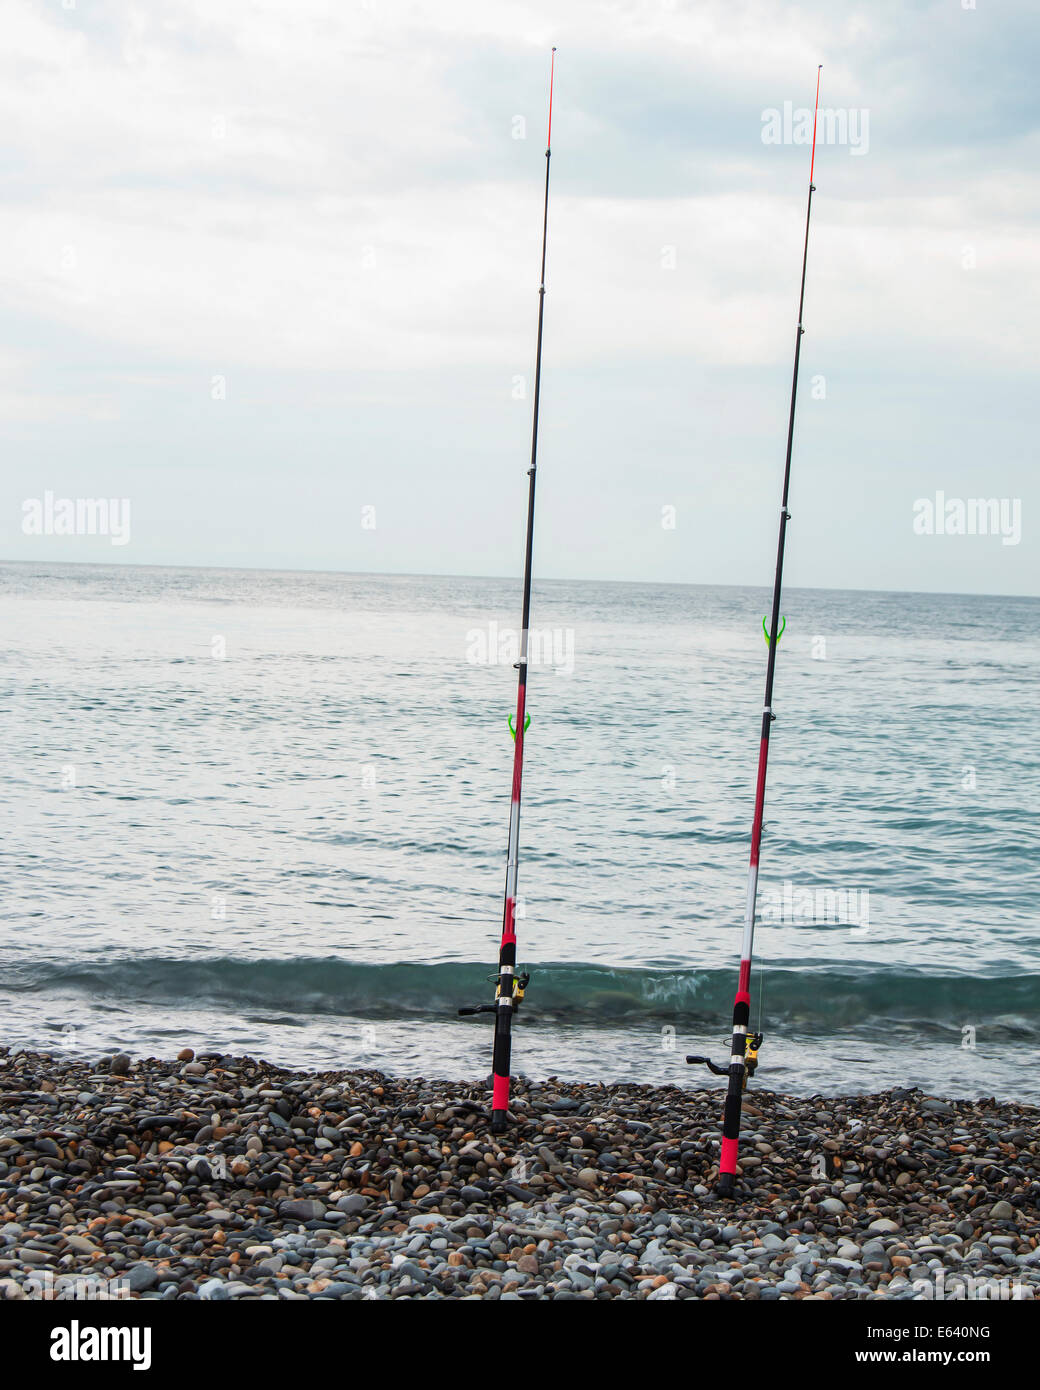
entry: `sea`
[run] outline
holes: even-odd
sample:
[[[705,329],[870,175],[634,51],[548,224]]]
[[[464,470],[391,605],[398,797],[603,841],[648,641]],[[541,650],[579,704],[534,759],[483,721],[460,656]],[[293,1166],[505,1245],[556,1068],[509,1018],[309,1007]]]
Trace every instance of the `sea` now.
[[[4,731],[0,744],[0,1042],[92,1059],[114,1051],[168,1058],[185,1046],[322,1071],[364,1066],[400,1076],[479,1080],[491,1070],[491,1018],[459,1018],[458,1007],[491,1003],[501,921],[512,763],[520,584],[512,579],[12,563],[0,565]],[[1040,599],[791,589],[783,596],[752,987],[752,1024],[764,1034],[754,1087],[828,1096],[915,1085],[936,1096],[1040,1100]],[[534,586],[519,878],[519,961],[531,978],[514,1033],[515,1074],[697,1088],[722,1084],[687,1053],[725,1060],[742,931],[766,658],[769,593],[755,588],[539,580]]]

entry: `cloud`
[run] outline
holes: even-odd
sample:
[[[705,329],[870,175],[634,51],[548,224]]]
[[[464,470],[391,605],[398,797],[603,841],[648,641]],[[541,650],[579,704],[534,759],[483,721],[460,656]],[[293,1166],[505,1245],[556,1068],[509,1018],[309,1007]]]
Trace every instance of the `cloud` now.
[[[503,390],[532,367],[549,46],[558,43],[546,368],[585,374],[635,373],[643,383],[719,368],[743,374],[744,417],[764,367],[786,380],[793,337],[808,161],[805,146],[763,144],[763,111],[809,104],[817,62],[824,61],[824,105],[869,114],[869,153],[830,143],[819,152],[807,313],[814,370],[854,379],[990,381],[1014,398],[1037,367],[1039,140],[1033,78],[1040,41],[1025,3],[967,11],[955,3],[798,4],[761,0],[606,0],[335,4],[322,0],[168,0],[153,4],[81,0],[73,7],[20,7],[9,16],[0,68],[0,117],[6,130],[0,220],[6,255],[0,295],[15,355],[0,413],[18,431],[80,417],[111,425],[153,411],[156,436],[174,435],[176,412],[220,374],[242,398],[302,374],[368,374],[360,394],[344,379],[339,395],[379,433],[374,413],[424,374],[449,372],[462,399],[491,373]],[[685,400],[661,389],[652,411],[677,438],[687,422]],[[231,467],[217,434],[206,445],[212,472]],[[421,454],[430,423],[400,421]],[[915,432],[936,430],[923,401]],[[835,422],[852,402],[831,402]]]

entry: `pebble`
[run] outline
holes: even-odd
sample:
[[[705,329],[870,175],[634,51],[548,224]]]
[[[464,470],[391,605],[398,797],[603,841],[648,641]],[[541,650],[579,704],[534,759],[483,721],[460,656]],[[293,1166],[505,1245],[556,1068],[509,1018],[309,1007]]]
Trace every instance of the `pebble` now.
[[[961,1274],[1008,1281],[1010,1298],[1040,1297],[1040,1111],[1014,1103],[944,1101],[909,1090],[819,1100],[757,1092],[748,1105],[736,1201],[720,1201],[715,1192],[719,1102],[718,1090],[516,1081],[511,1125],[504,1135],[489,1135],[483,1085],[392,1078],[371,1070],[315,1074],[286,1071],[266,1061],[183,1049],[174,1061],[144,1059],[132,1070],[126,1053],[97,1063],[0,1048],[0,1299],[17,1301],[43,1269],[120,1289],[141,1300],[647,1300],[857,1300],[919,1297],[914,1282]],[[830,1154],[825,1177],[813,1157]]]
[[[138,1263],[131,1266],[123,1275],[132,1291],[136,1293],[140,1293],[152,1288],[159,1282],[159,1275],[155,1268],[145,1263]]]

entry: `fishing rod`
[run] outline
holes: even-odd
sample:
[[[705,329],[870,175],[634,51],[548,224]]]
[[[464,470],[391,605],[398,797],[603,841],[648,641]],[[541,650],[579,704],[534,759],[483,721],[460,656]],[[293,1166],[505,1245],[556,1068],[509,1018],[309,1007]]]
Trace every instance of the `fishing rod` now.
[[[555,51],[553,46],[551,59],[539,297],[536,348],[532,430],[521,629],[519,659],[515,664],[518,680],[515,726],[510,725],[514,740],[513,772],[502,927],[495,1004],[458,1009],[460,1015],[494,1013],[493,1080],[491,1131],[500,1134],[506,1127],[510,1090],[511,1041],[512,1020],[524,997],[530,975],[516,972],[516,939],[515,928],[520,816],[525,732],[529,717],[526,713],[527,660],[531,586],[544,309],[551,144],[551,125]]]
[[[751,841],[746,910],[737,992],[735,997],[730,1058],[727,1066],[718,1066],[701,1056],[687,1056],[687,1063],[705,1063],[712,1072],[729,1076],[724,1110],[718,1191],[721,1196],[732,1196],[736,1177],[742,1097],[748,1078],[755,1074],[762,1034],[750,1031],[750,976],[756,916],[757,886],[771,723],[775,720],[772,703],[786,533],[790,514],[788,504],[804,306],[809,229],[814,187],[813,180],[821,64],[818,68],[813,127],[809,185],[787,439],[776,568],[773,595],[761,737]]]

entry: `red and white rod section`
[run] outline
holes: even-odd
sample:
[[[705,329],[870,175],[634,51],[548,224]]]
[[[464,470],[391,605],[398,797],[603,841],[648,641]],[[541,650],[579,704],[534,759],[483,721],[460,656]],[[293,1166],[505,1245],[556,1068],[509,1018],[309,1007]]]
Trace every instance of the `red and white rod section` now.
[[[798,314],[776,568],[773,596],[762,726],[751,840],[746,909],[737,992],[735,998],[727,1093],[725,1104],[718,1190],[723,1196],[732,1194],[736,1177],[742,1097],[745,1082],[746,1044],[750,1019],[750,979],[756,916],[757,887],[771,723],[775,718],[772,702],[786,532],[790,515],[788,504],[804,305],[809,228],[814,187],[813,180],[821,64],[818,71],[814,114],[809,186]]]

